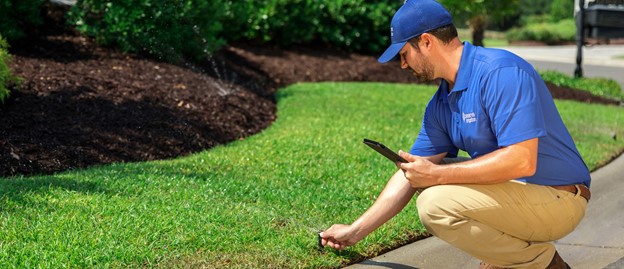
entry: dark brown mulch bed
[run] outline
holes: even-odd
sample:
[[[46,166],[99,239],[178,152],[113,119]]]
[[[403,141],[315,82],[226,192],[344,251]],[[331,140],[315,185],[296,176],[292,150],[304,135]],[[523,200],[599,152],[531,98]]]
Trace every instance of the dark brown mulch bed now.
[[[98,47],[89,39],[72,34],[65,33],[27,41],[14,46],[10,52],[15,55],[11,66],[16,74],[24,79],[21,91],[16,92],[0,109],[0,176],[46,174],[65,170],[115,162],[129,162],[170,158],[185,155],[255,134],[269,126],[276,118],[275,90],[280,87],[302,81],[377,81],[413,83],[411,75],[397,67],[380,65],[373,56],[344,53],[323,49],[296,48],[285,50],[270,47],[234,46],[228,48],[200,67],[174,65],[120,53],[114,50]],[[550,86],[555,98],[573,99],[585,102],[612,102],[580,91]]]

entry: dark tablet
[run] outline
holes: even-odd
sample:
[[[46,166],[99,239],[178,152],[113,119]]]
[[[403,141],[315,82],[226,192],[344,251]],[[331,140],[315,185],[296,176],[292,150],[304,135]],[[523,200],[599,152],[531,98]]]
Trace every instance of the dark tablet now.
[[[378,142],[364,138],[363,143],[364,143],[384,156],[394,162],[401,162],[406,163],[409,161],[407,161],[400,156],[395,152],[388,148],[384,145]]]

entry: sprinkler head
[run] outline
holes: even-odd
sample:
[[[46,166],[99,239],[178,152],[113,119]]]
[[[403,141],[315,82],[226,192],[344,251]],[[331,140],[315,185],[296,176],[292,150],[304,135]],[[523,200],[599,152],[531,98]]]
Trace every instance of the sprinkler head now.
[[[323,231],[319,231],[318,233],[317,231],[318,246],[318,250],[321,254],[323,252],[324,246],[322,243],[322,238],[320,234]]]

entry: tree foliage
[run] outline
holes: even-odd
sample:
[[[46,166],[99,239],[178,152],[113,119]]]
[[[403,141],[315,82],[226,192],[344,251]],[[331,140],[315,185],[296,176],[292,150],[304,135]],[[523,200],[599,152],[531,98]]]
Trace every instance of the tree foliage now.
[[[551,6],[553,2],[552,0],[520,0],[518,8],[520,14],[523,16],[539,15],[548,14],[550,11]],[[563,0],[568,1],[573,3],[575,1]]]
[[[473,37],[472,44],[479,45],[483,45],[483,41],[484,33],[488,23],[496,23],[515,15],[518,13],[519,0],[498,1],[494,0],[441,0],[440,2],[446,7],[453,16],[456,23],[458,24],[464,22],[471,28]]]
[[[551,3],[549,13],[551,17],[551,20],[555,22],[560,20],[569,19],[573,18],[574,10],[574,1],[566,0],[553,0]]]

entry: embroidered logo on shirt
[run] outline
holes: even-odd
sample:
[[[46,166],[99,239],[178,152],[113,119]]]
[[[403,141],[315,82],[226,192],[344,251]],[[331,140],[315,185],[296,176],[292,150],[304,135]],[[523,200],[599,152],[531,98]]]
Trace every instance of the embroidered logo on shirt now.
[[[476,122],[476,116],[474,112],[468,113],[463,113],[462,111],[462,117],[464,122],[469,124],[470,123]]]

